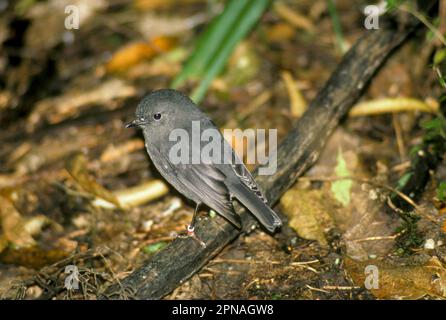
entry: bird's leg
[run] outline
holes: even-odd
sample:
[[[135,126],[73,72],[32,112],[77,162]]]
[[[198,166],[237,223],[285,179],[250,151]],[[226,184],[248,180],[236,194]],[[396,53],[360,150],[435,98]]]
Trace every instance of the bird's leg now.
[[[187,229],[188,235],[193,235],[194,233],[195,225],[199,210],[199,208],[201,204],[199,201],[196,205],[196,206],[192,219],[191,223],[187,226]]]
[[[195,231],[195,226],[196,220],[198,216],[199,210],[201,204],[199,201],[196,205],[196,206],[192,219],[191,223],[188,225],[186,230],[187,232],[187,236],[192,238],[199,242],[201,246],[206,247],[206,244],[195,234],[194,229]]]

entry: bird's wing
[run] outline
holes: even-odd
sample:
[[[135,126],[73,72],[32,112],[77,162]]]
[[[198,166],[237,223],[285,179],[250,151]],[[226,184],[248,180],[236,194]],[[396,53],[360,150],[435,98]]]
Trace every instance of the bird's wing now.
[[[175,169],[177,172],[177,178],[185,185],[205,204],[216,211],[232,223],[239,228],[241,228],[241,223],[240,218],[234,211],[228,188],[226,186],[224,182],[226,176],[214,166],[201,163],[202,164],[196,164],[178,165]]]
[[[239,182],[233,182],[228,184],[228,188],[233,196],[243,204],[261,223],[268,231],[275,232],[283,224],[278,216],[268,205],[265,198],[247,168],[242,164],[236,164],[232,166],[235,173],[239,180]]]
[[[220,137],[223,145],[228,146],[223,148],[224,157],[226,157],[228,161],[231,165],[234,172],[241,182],[245,185],[261,199],[265,203],[267,203],[267,200],[260,189],[249,171],[230,145],[222,135]],[[217,127],[211,119],[207,118],[203,119],[202,118],[203,126],[207,128],[213,128],[218,131]],[[230,150],[229,153],[225,153],[224,149],[225,150]]]
[[[265,203],[267,203],[267,200],[260,189],[249,171],[243,163],[233,163],[232,166],[233,171],[243,184],[244,184]]]
[[[235,160],[231,165],[233,172],[238,179],[238,181],[234,181],[231,179],[227,179],[227,186],[230,191],[231,195],[235,197],[239,201],[255,216],[268,231],[274,232],[283,224],[278,216],[268,205],[265,197],[249,171],[232,149],[233,154],[232,156]]]

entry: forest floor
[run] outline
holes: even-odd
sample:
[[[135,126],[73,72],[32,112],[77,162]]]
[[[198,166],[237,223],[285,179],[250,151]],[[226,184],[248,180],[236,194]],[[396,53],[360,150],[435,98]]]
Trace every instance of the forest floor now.
[[[0,10],[0,297],[35,299],[95,299],[113,282],[123,278],[164,247],[190,222],[194,207],[163,181],[146,154],[141,133],[123,126],[132,118],[139,99],[152,90],[168,87],[192,48],[193,41],[209,21],[222,10],[223,2],[199,0],[47,1],[19,1]],[[349,115],[329,139],[318,161],[281,199],[274,208],[284,220],[283,232],[271,236],[258,229],[248,235],[241,235],[191,278],[168,295],[165,299],[434,299],[446,297],[446,197],[439,186],[446,180],[446,163],[443,158],[416,200],[416,210],[409,212],[385,209],[389,205],[391,189],[403,184],[415,147],[422,143],[435,112],[425,112],[429,108],[437,110],[442,89],[432,63],[433,56],[441,47],[428,29],[422,27],[389,59],[372,80],[360,102],[407,98],[426,107],[421,111],[396,110],[375,115]],[[213,83],[201,107],[222,128],[254,128],[277,129],[279,143],[337,66],[344,52],[367,31],[364,27],[363,1],[337,0],[336,5],[344,37],[339,42],[325,1],[275,1],[250,35],[238,45],[225,70]],[[65,6],[73,3],[83,7],[79,30],[65,30]],[[66,290],[69,265],[79,270],[79,290]],[[136,194],[138,200],[123,205],[120,199]],[[358,177],[352,180],[333,179],[345,176]],[[190,83],[181,90],[189,93]]]

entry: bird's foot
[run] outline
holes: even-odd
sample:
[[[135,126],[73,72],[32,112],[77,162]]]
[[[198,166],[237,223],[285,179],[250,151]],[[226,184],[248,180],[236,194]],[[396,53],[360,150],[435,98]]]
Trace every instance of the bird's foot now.
[[[177,236],[181,238],[186,238],[190,237],[197,241],[204,249],[206,246],[205,242],[200,239],[195,233],[195,227],[191,225],[187,225],[187,226],[185,234],[181,234]]]

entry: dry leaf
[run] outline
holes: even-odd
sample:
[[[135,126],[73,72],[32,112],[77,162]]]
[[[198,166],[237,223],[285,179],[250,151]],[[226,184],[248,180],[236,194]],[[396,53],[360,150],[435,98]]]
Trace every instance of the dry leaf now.
[[[127,84],[123,81],[118,79],[111,79],[89,90],[74,89],[62,95],[53,98],[49,98],[39,101],[28,119],[28,130],[31,131],[44,119],[53,124],[58,123],[81,112],[83,107],[93,104],[110,105],[110,102],[116,99],[122,99],[136,95],[136,87]]]
[[[138,206],[161,197],[168,193],[169,189],[165,183],[161,180],[152,180],[136,186],[122,190],[120,190],[113,192],[114,195],[122,208],[126,208]],[[101,198],[94,200],[93,204],[100,207],[111,209],[115,207],[108,202],[104,202]]]
[[[122,72],[127,70],[144,60],[150,59],[161,53],[171,50],[175,45],[176,41],[172,37],[162,36],[153,38],[150,42],[138,42],[130,44],[117,51],[106,65],[106,72],[113,73]]]
[[[280,204],[284,212],[290,219],[289,224],[298,234],[300,237],[311,240],[316,240],[323,245],[327,245],[327,241],[324,233],[333,227],[332,211],[334,206],[331,199],[320,190],[301,190],[296,188],[292,188],[285,193],[280,200]]]
[[[383,257],[393,248],[395,237],[395,229],[400,223],[397,217],[387,214],[382,208],[386,198],[386,191],[370,184],[354,182],[348,189],[341,185],[350,195],[348,205],[338,210],[332,210],[337,229],[342,232],[348,256],[358,260],[367,260],[371,256]],[[362,148],[370,148],[379,149],[379,144],[374,142],[362,141],[355,135],[348,132],[342,128],[338,128],[327,143],[316,165],[312,167],[308,175],[326,178],[334,176],[334,169],[339,163],[337,158],[338,150],[342,150],[343,164],[336,173],[338,177],[343,175],[347,172],[354,177],[368,178],[372,181],[380,181],[381,177],[369,178],[369,173],[360,156]],[[332,195],[331,187],[332,182],[325,182],[321,188]],[[335,200],[335,206],[340,206],[339,202]]]
[[[291,39],[296,33],[295,29],[292,27],[287,23],[277,23],[270,27],[266,32],[267,38],[268,36],[269,41],[274,42],[280,43],[280,42]]]
[[[167,8],[175,5],[176,6],[180,3],[187,4],[191,4],[200,2],[204,2],[206,0],[134,0],[134,7],[140,10],[152,10],[162,8]]]
[[[0,196],[0,219],[3,232],[4,239],[10,243],[18,247],[27,247],[32,246],[36,244],[34,240],[31,235],[30,230],[26,228],[26,220],[21,217],[20,213],[16,209],[13,204],[9,199],[4,196]]]
[[[137,23],[136,27],[140,34],[146,39],[151,39],[158,36],[173,36],[184,37],[188,32],[192,32],[195,27],[208,21],[209,17],[206,13],[197,13],[196,15],[184,17],[182,16],[170,16],[160,15],[150,11],[141,16]]]
[[[307,108],[307,103],[305,99],[299,89],[296,85],[296,82],[293,77],[291,73],[287,71],[283,71],[281,75],[288,93],[289,99],[290,99],[290,103],[291,115],[296,118],[301,117]]]
[[[57,249],[53,249],[47,250],[36,246],[34,247],[23,248],[12,250],[8,249],[2,254],[1,259],[3,263],[7,264],[11,264],[24,266],[32,268],[39,269],[45,266],[50,265],[61,260],[66,258],[70,256],[71,252],[66,252],[62,250]]]
[[[374,284],[378,287],[370,289],[374,296],[380,299],[418,299],[428,295],[446,298],[446,270],[444,266],[436,257],[432,257],[429,261],[422,265],[414,266],[406,264],[403,266],[397,266],[384,262],[375,260],[371,260],[360,262],[347,258],[345,261],[345,266],[347,271],[357,285],[364,286],[368,277],[373,276],[372,272],[366,270],[366,266],[376,266],[377,275],[378,282]]]
[[[120,203],[113,193],[106,189],[96,181],[96,179],[88,172],[87,167],[87,159],[83,154],[79,153],[69,158],[67,165],[67,170],[73,178],[85,192],[87,192],[95,196],[105,200],[110,203],[114,204],[116,207],[120,207]]]
[[[105,149],[101,155],[100,160],[100,161],[105,162],[113,161],[116,160],[120,160],[121,157],[137,150],[143,149],[144,147],[144,142],[140,139],[133,139],[116,146],[114,145],[110,145]]]

